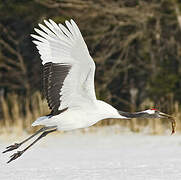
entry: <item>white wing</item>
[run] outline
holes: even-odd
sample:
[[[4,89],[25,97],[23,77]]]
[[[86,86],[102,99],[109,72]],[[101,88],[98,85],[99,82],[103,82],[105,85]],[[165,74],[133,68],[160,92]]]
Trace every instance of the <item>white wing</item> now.
[[[96,99],[94,86],[94,82],[95,64],[89,53],[88,49],[77,25],[73,20],[65,21],[66,27],[61,24],[57,25],[53,20],[45,21],[46,26],[39,24],[41,30],[35,28],[35,31],[40,35],[30,35],[37,40],[32,42],[36,44],[42,59],[42,63],[44,66],[44,87],[47,94],[45,94],[47,98],[49,105],[52,110],[59,110],[71,107],[81,106],[82,102],[88,101],[93,104]],[[59,103],[55,102],[57,97],[59,97]],[[63,74],[63,78],[60,76]]]

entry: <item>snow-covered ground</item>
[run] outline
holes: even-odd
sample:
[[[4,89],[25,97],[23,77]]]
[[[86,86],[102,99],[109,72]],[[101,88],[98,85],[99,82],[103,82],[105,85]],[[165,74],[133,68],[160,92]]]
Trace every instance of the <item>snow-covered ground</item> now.
[[[23,156],[9,164],[5,164],[8,158],[12,153],[4,154],[0,154],[0,179],[3,180],[79,180],[77,179],[86,180],[181,180],[181,135],[152,136],[140,134],[124,134],[106,133],[103,131],[100,133],[90,133],[88,132],[83,134],[79,133],[55,134],[50,135],[43,139],[23,155]],[[0,143],[0,151],[3,151],[7,144],[8,145],[14,143],[14,141],[1,138]]]

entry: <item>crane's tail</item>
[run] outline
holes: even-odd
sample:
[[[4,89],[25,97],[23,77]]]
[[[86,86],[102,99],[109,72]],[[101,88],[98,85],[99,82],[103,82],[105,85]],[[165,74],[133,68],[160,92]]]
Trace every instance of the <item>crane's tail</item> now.
[[[52,116],[43,116],[41,117],[40,117],[33,122],[32,125],[32,126],[43,125],[45,124],[43,122],[51,117]]]

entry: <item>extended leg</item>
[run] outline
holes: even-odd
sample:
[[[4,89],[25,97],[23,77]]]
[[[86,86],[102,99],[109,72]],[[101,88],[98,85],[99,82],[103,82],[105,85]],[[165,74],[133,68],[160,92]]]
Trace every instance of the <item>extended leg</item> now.
[[[17,153],[15,153],[9,157],[12,158],[6,163],[9,163],[14,160],[18,158],[19,157],[33,145],[37,142],[42,138],[46,136],[48,134],[57,130],[58,129],[52,129],[54,130],[45,131],[34,141],[28,146],[23,150],[21,151],[17,151]]]
[[[3,153],[7,153],[6,152],[14,150],[18,148],[23,144],[34,137],[35,136],[42,132],[44,132],[46,130],[51,129],[56,127],[54,126],[50,127],[44,127],[40,129],[31,136],[26,139],[23,141],[19,143],[15,143],[14,145],[11,145],[5,148],[7,149],[4,151],[3,152]]]

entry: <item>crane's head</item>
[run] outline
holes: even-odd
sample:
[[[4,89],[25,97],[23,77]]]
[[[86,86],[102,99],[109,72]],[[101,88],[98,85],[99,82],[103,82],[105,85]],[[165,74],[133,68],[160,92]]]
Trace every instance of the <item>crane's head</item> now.
[[[129,112],[118,111],[120,115],[121,115],[129,119],[136,118],[155,118],[153,119],[160,118],[166,118],[170,120],[172,125],[172,135],[175,131],[176,126],[176,122],[175,119],[171,116],[167,114],[163,113],[156,109],[147,109],[149,110],[145,110],[140,112],[129,113]]]
[[[173,117],[169,115],[159,111],[160,110],[154,109],[149,109],[142,112],[143,113],[145,117],[150,118],[171,118]]]

